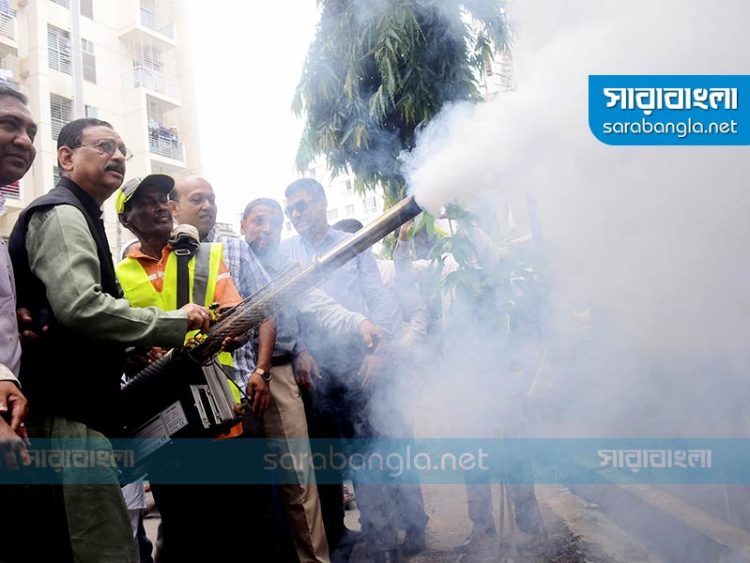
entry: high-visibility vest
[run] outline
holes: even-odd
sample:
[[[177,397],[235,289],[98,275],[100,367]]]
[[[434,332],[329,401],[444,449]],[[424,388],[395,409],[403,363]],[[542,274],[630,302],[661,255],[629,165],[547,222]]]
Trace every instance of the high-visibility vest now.
[[[145,307],[154,306],[166,311],[177,310],[177,255],[170,251],[163,273],[148,275],[136,258],[127,257],[116,265],[116,274],[126,298],[133,307]],[[223,245],[219,243],[201,243],[195,253],[188,262],[189,284],[189,302],[209,307],[213,302],[223,254]],[[222,351],[217,357],[220,363],[227,366],[233,367],[232,354]],[[158,292],[151,281],[158,275],[163,275],[162,290]],[[240,394],[235,385],[230,385],[236,402],[240,403]],[[195,336],[199,331],[192,331],[186,334],[186,342]]]

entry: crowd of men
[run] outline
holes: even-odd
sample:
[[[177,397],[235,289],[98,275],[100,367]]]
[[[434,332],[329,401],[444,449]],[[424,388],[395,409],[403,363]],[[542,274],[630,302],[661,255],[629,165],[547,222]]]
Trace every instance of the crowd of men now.
[[[66,124],[58,135],[59,184],[22,210],[7,245],[0,245],[0,461],[2,476],[22,474],[30,464],[29,441],[51,448],[109,446],[122,432],[121,384],[141,369],[204,332],[221,316],[297,265],[336,246],[362,226],[356,222],[328,223],[325,191],[317,181],[305,177],[286,186],[284,205],[257,192],[243,210],[240,238],[222,235],[216,227],[217,206],[211,182],[195,175],[176,179],[160,174],[127,179],[126,163],[131,155],[118,133],[105,121],[86,117]],[[414,429],[392,405],[398,374],[419,372],[419,349],[433,317],[416,287],[406,241],[408,228],[401,228],[394,263],[377,262],[369,250],[358,255],[301,298],[283,303],[251,333],[225,338],[215,363],[190,369],[217,369],[228,376],[241,422],[225,430],[198,461],[186,449],[162,467],[150,466],[148,479],[161,516],[156,562],[209,561],[319,562],[340,561],[392,562],[425,551],[428,519],[419,486],[365,479],[329,471],[322,480],[311,459],[319,439],[379,438],[384,418],[399,437],[409,437]],[[121,562],[151,561],[151,547],[142,528],[143,485],[140,481],[121,488],[117,466],[104,464],[84,483],[70,466],[35,473],[38,483],[0,484],[2,546],[0,561]],[[176,478],[198,463],[211,464],[223,441],[262,438],[274,454],[296,453],[308,461],[273,484],[185,484]],[[20,180],[34,162],[36,125],[22,94],[0,85],[0,186]],[[471,485],[469,514],[474,526],[463,553],[495,537],[487,483]],[[138,238],[114,262],[102,219],[102,207],[112,195],[120,223]],[[353,532],[344,525],[344,477],[353,478],[362,532]],[[538,513],[532,490],[519,495],[519,514]],[[281,241],[284,214],[289,218],[297,234]]]
[[[300,179],[287,187],[285,209],[275,200],[261,196],[247,203],[241,222],[242,238],[226,237],[217,231],[215,194],[208,180],[194,176],[175,179],[157,174],[124,182],[129,151],[110,123],[87,117],[64,125],[57,140],[60,182],[23,210],[0,257],[5,272],[0,276],[0,439],[4,471],[22,471],[29,464],[28,439],[53,444],[71,440],[102,443],[119,436],[121,421],[118,405],[124,378],[201,332],[206,333],[216,315],[237,305],[295,264],[331,248],[349,235],[328,226],[324,190],[316,180]],[[308,437],[366,437],[372,432],[367,416],[370,387],[361,383],[385,371],[379,343],[396,336],[397,304],[384,289],[375,259],[368,250],[345,265],[320,288],[282,306],[250,335],[226,339],[218,361],[234,381],[237,392],[250,400],[241,424],[229,430],[224,437],[266,437],[275,449],[310,447]],[[364,544],[372,561],[395,561],[424,549],[426,519],[420,495],[403,493],[420,523],[400,522],[378,484],[356,486],[363,533],[356,533],[344,527],[343,476],[332,484],[318,484],[312,463],[296,473],[296,480],[273,487],[257,485],[183,485],[157,481],[151,486],[162,518],[156,557],[162,563],[192,560],[227,561],[231,560],[324,562],[347,559],[355,544]],[[78,483],[65,467],[42,485],[0,486],[4,501],[2,561],[130,562],[151,556],[138,550],[139,522],[131,521],[115,468],[104,467],[94,482]],[[0,87],[0,185],[19,180],[33,164],[36,126],[22,94]],[[138,237],[115,266],[102,220],[102,206],[113,194],[120,223]],[[284,212],[290,219],[298,234],[281,242]],[[170,470],[192,463],[188,458],[176,460]],[[286,516],[282,522],[274,518],[274,505]],[[406,541],[399,543],[398,529],[406,529]]]

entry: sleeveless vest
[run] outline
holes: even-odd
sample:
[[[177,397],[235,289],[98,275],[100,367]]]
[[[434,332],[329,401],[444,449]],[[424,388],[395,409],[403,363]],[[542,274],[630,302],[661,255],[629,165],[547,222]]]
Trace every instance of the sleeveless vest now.
[[[28,308],[38,325],[49,324],[49,330],[22,359],[20,378],[29,401],[29,417],[47,415],[60,416],[83,423],[109,436],[116,436],[119,426],[119,403],[120,381],[124,366],[125,345],[87,335],[58,323],[46,297],[55,287],[48,287],[31,272],[26,245],[26,236],[30,220],[35,212],[41,212],[57,205],[70,205],[78,209],[84,216],[97,249],[102,291],[116,299],[122,296],[116,277],[109,246],[98,206],[90,196],[70,180],[63,178],[54,189],[34,201],[21,213],[9,239],[9,247],[16,278],[18,306]]]

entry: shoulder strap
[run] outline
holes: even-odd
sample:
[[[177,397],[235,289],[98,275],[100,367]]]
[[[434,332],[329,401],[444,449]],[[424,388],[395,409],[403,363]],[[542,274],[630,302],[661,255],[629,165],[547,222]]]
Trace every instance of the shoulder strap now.
[[[189,269],[188,264],[197,249],[193,245],[185,244],[186,245],[175,246],[174,251],[176,258],[176,308],[178,309],[190,302],[190,294],[189,290],[190,280]]]
[[[195,263],[193,281],[193,302],[201,306],[205,305],[206,295],[207,295],[210,270],[211,250],[212,246],[211,243],[201,243],[198,247],[195,257]]]

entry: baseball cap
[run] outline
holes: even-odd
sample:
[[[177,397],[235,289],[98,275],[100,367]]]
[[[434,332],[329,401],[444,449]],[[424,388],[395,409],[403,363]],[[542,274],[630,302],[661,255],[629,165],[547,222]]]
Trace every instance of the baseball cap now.
[[[115,209],[117,213],[123,213],[126,202],[130,200],[141,187],[151,186],[155,186],[165,193],[169,193],[174,188],[175,182],[173,178],[167,175],[161,174],[152,174],[143,178],[137,177],[128,181],[119,188],[116,195],[115,204]]]

